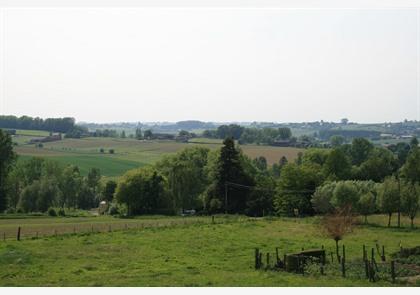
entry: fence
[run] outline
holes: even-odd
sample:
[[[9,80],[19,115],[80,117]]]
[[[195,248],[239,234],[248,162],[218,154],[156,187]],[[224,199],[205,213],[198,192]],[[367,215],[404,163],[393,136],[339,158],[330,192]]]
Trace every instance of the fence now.
[[[375,282],[381,280],[396,283],[398,279],[403,279],[413,277],[415,278],[420,275],[420,265],[416,264],[401,263],[394,260],[386,261],[385,250],[384,246],[380,247],[376,243],[376,249],[372,247],[369,256],[365,245],[363,245],[362,254],[360,258],[347,261],[345,246],[342,246],[342,256],[337,252],[326,252],[323,246],[320,250],[306,251],[302,248],[302,252],[291,254],[284,254],[282,261],[277,247],[275,250],[275,257],[269,253],[263,253],[257,247],[255,250],[255,269],[273,270],[280,271],[280,270],[291,271],[302,275],[306,275],[319,276],[317,275],[338,276],[353,279],[366,279],[371,282]],[[303,255],[310,252],[314,252],[314,255]]]
[[[25,226],[9,227],[7,231],[0,232],[0,241],[5,241],[29,239],[34,239],[38,238],[56,236],[76,234],[99,233],[111,232],[129,230],[139,230],[153,228],[164,228],[188,225],[219,224],[223,224],[235,222],[252,221],[252,218],[236,217],[218,217],[212,216],[210,217],[195,217],[175,218],[171,220],[159,219],[141,220],[137,221],[127,220],[127,222],[121,221],[114,222],[80,223],[75,224],[67,223],[44,226],[30,225]]]

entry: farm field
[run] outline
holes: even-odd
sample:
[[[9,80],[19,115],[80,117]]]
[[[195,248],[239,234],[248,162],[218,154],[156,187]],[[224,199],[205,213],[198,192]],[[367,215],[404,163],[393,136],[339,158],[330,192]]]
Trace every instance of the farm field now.
[[[373,286],[392,285],[385,281],[370,283],[365,279],[344,278],[327,274],[323,276],[305,275],[254,269],[254,250],[257,246],[263,251],[273,253],[276,246],[281,254],[299,251],[303,247],[307,249],[324,246],[328,252],[334,250],[334,241],[323,236],[320,232],[317,218],[290,219],[286,218],[251,219],[243,217],[228,217],[216,216],[216,223],[212,225],[210,217],[193,217],[194,222],[184,224],[172,222],[183,218],[171,217],[163,217],[152,220],[146,217],[137,221],[161,223],[167,222],[165,227],[136,228],[106,233],[80,234],[16,241],[0,241],[0,286],[7,286]],[[378,242],[386,247],[387,255],[399,250],[400,240],[405,247],[412,247],[420,244],[419,228],[415,230],[388,228],[381,226],[359,226],[344,238],[343,242],[346,246],[347,261],[360,257],[362,244],[372,247]],[[110,222],[110,217],[97,217],[99,222]],[[22,222],[36,223],[35,219],[22,220]],[[56,219],[71,220],[72,218],[54,218]],[[5,227],[3,219],[0,224]],[[80,223],[81,219],[74,219]]]
[[[85,175],[89,169],[95,167],[101,170],[102,175],[109,176],[118,176],[131,169],[154,163],[162,158],[163,155],[177,152],[187,147],[197,146],[201,146],[213,149],[220,148],[220,143],[213,141],[202,143],[184,143],[172,141],[141,141],[133,139],[101,138],[84,138],[82,139],[64,139],[59,141],[44,143],[43,148],[39,148],[34,145],[20,143],[15,147],[15,151],[24,159],[35,156],[48,158],[56,160],[65,164],[74,164],[79,166],[81,173]],[[286,156],[289,161],[292,161],[302,149],[283,147],[248,145],[240,146],[244,153],[253,158],[260,156],[266,156],[269,165],[279,161],[282,156]],[[109,153],[110,148],[114,150],[114,154]],[[104,153],[99,152],[101,148],[104,149]]]

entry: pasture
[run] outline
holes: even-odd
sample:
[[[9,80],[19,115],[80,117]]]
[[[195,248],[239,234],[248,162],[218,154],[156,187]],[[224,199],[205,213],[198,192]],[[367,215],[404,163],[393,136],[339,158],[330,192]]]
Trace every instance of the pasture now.
[[[78,165],[83,175],[85,175],[89,169],[95,167],[101,170],[102,175],[113,177],[122,175],[128,170],[150,164],[152,164],[159,160],[166,154],[173,154],[187,147],[198,146],[206,147],[210,149],[221,148],[220,142],[214,140],[201,142],[187,143],[161,140],[157,141],[146,141],[131,139],[109,138],[100,138],[64,139],[59,141],[44,143],[42,148],[31,145],[21,143],[22,139],[18,136],[13,138],[18,140],[15,150],[23,159],[35,156],[53,159],[65,164],[73,164]],[[282,156],[286,156],[289,161],[294,160],[301,149],[284,147],[263,146],[251,145],[240,146],[244,153],[252,158],[263,156],[267,158],[268,164],[272,164],[279,161]],[[114,150],[114,154],[109,153],[110,148]],[[103,149],[103,154],[99,151]]]
[[[261,218],[231,217],[216,216],[215,223],[211,223],[210,217],[188,217],[184,223],[180,217],[162,217],[151,219],[147,217],[122,222],[148,222],[157,226],[134,227],[130,229],[99,233],[68,234],[34,239],[0,241],[0,286],[7,286],[383,286],[392,285],[386,281],[370,283],[365,279],[344,278],[327,274],[323,276],[305,275],[271,271],[255,270],[253,256],[255,246],[272,253],[277,246],[282,254],[312,248],[319,248],[323,244],[328,251],[334,251],[334,241],[324,236],[320,230],[318,218],[291,219],[287,218]],[[341,241],[346,245],[348,261],[361,257],[362,244],[372,247],[378,242],[386,247],[387,255],[399,250],[400,240],[406,248],[420,245],[419,230],[389,228],[378,226],[358,226]],[[61,218],[50,218],[61,223],[82,223],[84,219]],[[96,217],[99,223],[120,222],[121,220],[108,217]],[[29,224],[35,224],[44,218],[20,220]],[[85,223],[90,224],[93,220],[89,217]],[[8,222],[16,225],[16,220]],[[6,227],[2,219],[2,228]]]

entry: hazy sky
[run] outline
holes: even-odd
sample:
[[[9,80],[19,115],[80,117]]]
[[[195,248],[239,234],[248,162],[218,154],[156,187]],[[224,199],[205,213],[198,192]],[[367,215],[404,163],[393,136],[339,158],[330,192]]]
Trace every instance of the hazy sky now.
[[[1,13],[0,106],[0,114],[9,114],[48,117],[73,116],[79,121],[111,122],[122,121],[174,121],[192,119],[207,121],[269,121],[288,122],[326,120],[335,121],[347,116],[351,121],[369,122],[400,121],[404,119],[419,119],[419,28],[418,13],[415,9],[381,10],[296,10],[258,9],[163,9],[149,8],[127,9],[39,9],[3,9]]]

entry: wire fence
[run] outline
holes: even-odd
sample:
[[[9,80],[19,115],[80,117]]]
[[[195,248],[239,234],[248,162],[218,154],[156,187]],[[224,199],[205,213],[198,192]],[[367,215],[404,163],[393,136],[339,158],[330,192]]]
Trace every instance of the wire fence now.
[[[372,256],[369,258],[363,245],[363,256],[349,261],[345,257],[345,251],[343,246],[343,257],[333,252],[328,252],[323,249],[317,249],[290,254],[286,254],[282,257],[279,256],[278,248],[277,247],[275,255],[260,252],[258,248],[255,249],[255,269],[272,270],[282,270],[308,276],[317,276],[340,277],[357,280],[367,279],[371,282],[386,281],[393,283],[415,281],[420,280],[420,264],[415,261],[412,263],[402,263],[395,259],[386,261],[385,251],[376,253],[372,247]],[[313,255],[304,255],[310,251]]]
[[[138,220],[140,221],[127,220],[126,222],[119,220],[115,222],[106,222],[78,223],[76,224],[68,223],[41,225],[27,225],[8,227],[7,230],[0,232],[0,241],[6,241],[32,239],[47,237],[69,235],[73,234],[102,233],[129,230],[138,230],[154,228],[165,228],[185,226],[209,224],[222,224],[247,221],[252,221],[254,218],[234,217],[219,217],[212,216],[208,217],[194,217],[176,218],[167,220],[163,219],[159,220],[154,219],[148,220]]]

